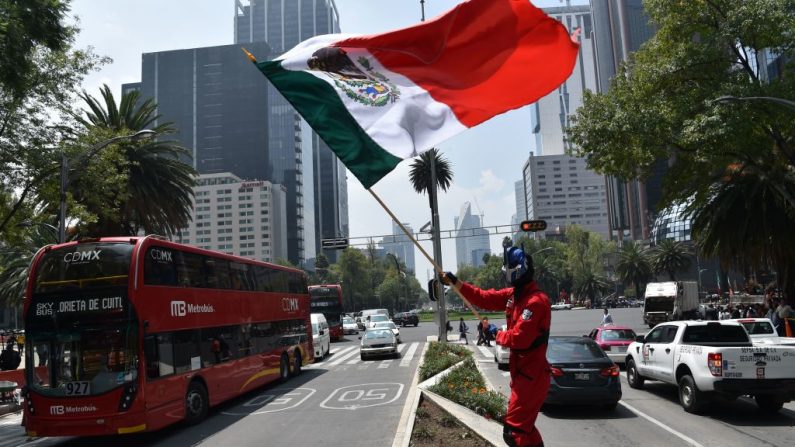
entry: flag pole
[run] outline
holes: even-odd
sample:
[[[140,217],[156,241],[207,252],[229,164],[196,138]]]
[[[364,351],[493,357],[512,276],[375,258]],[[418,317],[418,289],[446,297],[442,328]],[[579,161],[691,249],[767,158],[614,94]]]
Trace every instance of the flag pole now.
[[[420,250],[423,255],[432,265],[437,273],[444,273],[444,270],[438,265],[437,265],[433,259],[414,237],[412,233],[406,228],[389,208],[373,190],[370,188],[367,190],[383,208],[392,219],[401,229],[416,247]],[[480,314],[475,309],[463,295],[459,289],[455,287],[451,287],[475,316],[479,320],[481,320]]]

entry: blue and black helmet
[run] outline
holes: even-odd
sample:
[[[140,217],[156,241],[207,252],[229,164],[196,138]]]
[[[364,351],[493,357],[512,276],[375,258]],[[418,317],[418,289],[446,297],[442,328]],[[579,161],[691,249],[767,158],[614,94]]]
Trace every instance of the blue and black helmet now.
[[[520,281],[527,281],[526,275],[529,273],[531,280],[533,273],[533,267],[532,258],[524,253],[523,248],[516,247],[508,248],[505,253],[505,273],[506,279],[511,285],[515,285]]]

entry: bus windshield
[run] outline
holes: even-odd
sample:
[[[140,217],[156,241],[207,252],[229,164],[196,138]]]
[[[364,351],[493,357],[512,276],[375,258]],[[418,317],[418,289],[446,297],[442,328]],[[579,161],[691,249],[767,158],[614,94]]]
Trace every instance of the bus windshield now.
[[[50,251],[44,254],[37,268],[34,289],[34,293],[42,293],[69,290],[91,289],[101,287],[127,285],[132,251],[134,246],[129,243],[104,243],[82,243]]]
[[[44,395],[52,397],[98,395],[137,379],[138,363],[138,346],[136,325],[132,322],[107,321],[102,323],[82,325],[78,328],[59,331],[34,331],[29,337],[28,345],[32,354],[26,361],[28,370],[28,383],[34,389]]]

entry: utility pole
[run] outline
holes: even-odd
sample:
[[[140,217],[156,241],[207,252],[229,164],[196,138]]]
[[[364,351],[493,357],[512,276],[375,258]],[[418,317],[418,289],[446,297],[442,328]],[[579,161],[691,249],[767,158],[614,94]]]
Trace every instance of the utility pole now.
[[[437,194],[436,188],[437,184],[435,160],[435,153],[430,159],[430,174],[431,184],[428,191],[431,204],[432,219],[431,224],[431,235],[433,242],[433,255],[436,265],[443,266],[442,259],[440,235],[440,227],[438,211]],[[446,343],[447,339],[446,324],[446,309],[444,291],[444,285],[439,281],[435,281],[436,289],[439,327],[438,338],[440,342]],[[425,15],[424,6],[425,0],[420,0],[421,10],[421,21],[425,21]],[[436,272],[434,272],[434,277],[436,276]]]

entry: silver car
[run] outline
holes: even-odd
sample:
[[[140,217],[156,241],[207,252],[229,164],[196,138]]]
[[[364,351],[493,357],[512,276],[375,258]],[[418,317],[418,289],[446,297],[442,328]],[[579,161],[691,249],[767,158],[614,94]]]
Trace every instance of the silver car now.
[[[362,360],[370,357],[379,356],[392,356],[397,359],[400,356],[397,349],[398,343],[394,333],[389,329],[372,328],[365,331],[362,337],[358,337],[361,339],[360,352],[360,356]]]

